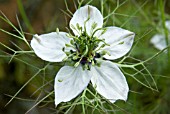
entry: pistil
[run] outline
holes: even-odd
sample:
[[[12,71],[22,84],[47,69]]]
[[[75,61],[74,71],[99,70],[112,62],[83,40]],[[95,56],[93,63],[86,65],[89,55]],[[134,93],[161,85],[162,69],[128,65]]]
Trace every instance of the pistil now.
[[[74,25],[72,28],[76,30],[80,33],[80,36],[74,36],[70,34],[66,35],[70,38],[72,38],[72,41],[71,39],[70,44],[66,44],[65,46],[70,48],[70,47],[74,49],[75,50],[70,50],[70,52],[64,52],[67,54],[68,60],[73,62],[73,66],[76,67],[77,67],[81,64],[83,66],[83,70],[84,69],[90,70],[92,64],[93,65],[98,65],[97,60],[98,58],[102,58],[104,56],[104,52],[102,50],[101,53],[97,52],[103,48],[103,47],[108,46],[110,45],[106,43],[104,39],[99,39],[98,37],[94,36],[97,31],[100,30],[104,30],[99,34],[101,34],[100,36],[106,32],[106,29],[99,28],[99,29],[94,30],[96,27],[97,26],[95,22],[92,27],[93,31],[92,29],[93,32],[90,37],[86,32],[86,28],[85,27],[83,32],[81,27],[77,24],[75,28]],[[87,19],[87,20],[85,23],[86,26],[86,23],[89,19]],[[106,55],[106,52],[105,53]]]

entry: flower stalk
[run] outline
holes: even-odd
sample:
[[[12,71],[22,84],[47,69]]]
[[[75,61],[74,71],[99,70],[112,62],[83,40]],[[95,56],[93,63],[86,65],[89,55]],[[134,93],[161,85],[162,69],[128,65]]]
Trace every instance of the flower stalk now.
[[[164,5],[163,0],[159,0],[159,6],[161,14],[162,23],[165,37],[166,45],[168,46],[170,43],[169,44],[168,32],[165,21],[165,16]],[[168,59],[169,57],[168,61],[170,64],[170,50],[168,47],[167,51]]]

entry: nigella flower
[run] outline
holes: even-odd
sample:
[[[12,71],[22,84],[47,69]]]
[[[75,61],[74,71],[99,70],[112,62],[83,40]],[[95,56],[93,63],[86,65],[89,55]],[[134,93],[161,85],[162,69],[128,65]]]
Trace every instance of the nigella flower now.
[[[165,35],[163,34],[157,34],[153,36],[150,41],[154,46],[155,47],[160,50],[162,50],[167,47]],[[166,27],[169,33],[170,33],[170,20],[169,20],[165,22]],[[168,39],[170,43],[170,37],[168,34]]]
[[[79,8],[74,14],[69,24],[74,34],[74,35],[69,34],[65,32],[52,32],[47,34],[39,35],[35,35],[31,41],[31,45],[37,56],[46,61],[53,62],[60,62],[65,61],[66,65],[61,68],[57,74],[55,80],[54,88],[55,94],[55,103],[56,107],[59,103],[70,101],[78,95],[87,87],[89,83],[92,83],[97,92],[107,99],[112,103],[119,99],[123,100],[127,100],[129,89],[125,77],[117,65],[109,60],[114,60],[119,58],[123,56],[128,53],[132,46],[135,34],[127,30],[113,26],[102,28],[103,22],[103,17],[100,12],[97,8],[89,5]]]

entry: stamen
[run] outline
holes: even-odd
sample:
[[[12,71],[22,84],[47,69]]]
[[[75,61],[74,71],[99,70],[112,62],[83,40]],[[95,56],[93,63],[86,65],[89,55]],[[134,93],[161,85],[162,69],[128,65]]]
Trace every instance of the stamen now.
[[[59,28],[56,28],[56,33],[59,34]]]
[[[105,28],[97,28],[97,24],[98,23],[94,22],[91,27],[91,31],[89,32],[92,32],[89,37],[89,35],[86,31],[86,24],[90,19],[90,14],[87,19],[84,23],[84,30],[82,30],[82,28],[77,22],[76,27],[72,25],[70,26],[79,33],[79,36],[74,36],[70,34],[67,34],[68,37],[72,39],[69,44],[66,44],[66,47],[71,47],[75,49],[75,50],[71,52],[71,51],[69,52],[70,56],[68,54],[68,59],[73,62],[70,63],[75,67],[77,67],[81,64],[83,67],[83,69],[89,70],[91,69],[91,65],[96,65],[100,66],[96,59],[102,59],[103,55],[107,54],[110,55],[109,52],[102,52],[102,54],[97,53],[100,49],[106,46],[111,46],[105,42],[105,39],[100,39],[94,36],[97,31],[101,30],[99,35],[101,35],[105,33],[107,29]],[[99,43],[103,43],[100,45],[99,47]]]
[[[73,38],[74,39],[79,40],[78,37],[74,36],[70,34],[65,35],[69,38]]]
[[[110,56],[112,55],[108,52],[109,51],[103,50],[100,54],[103,56],[107,54]]]
[[[77,22],[76,26],[79,31],[82,32],[82,28]]]
[[[81,34],[81,31],[78,31],[78,29],[75,29],[77,28],[73,26],[75,25],[71,24],[71,28],[75,30],[78,34]]]
[[[76,49],[73,45],[67,44],[64,45],[67,47],[73,47],[71,48]]]
[[[107,29],[106,28],[99,28],[95,30],[91,36],[92,39],[94,37],[94,35],[97,31],[99,31],[99,30],[103,30],[101,34],[102,34],[102,33],[104,34],[106,32]],[[105,32],[103,33],[103,32]],[[102,36],[100,35],[100,36]],[[99,37],[99,36],[98,37]]]
[[[69,57],[66,56],[62,61],[66,61]]]
[[[86,48],[85,51],[82,56],[83,58],[88,52],[88,46],[86,44]]]
[[[75,67],[79,67],[77,66],[81,63],[80,62],[76,62],[77,63],[73,66]]]
[[[97,27],[97,23],[95,21],[92,25],[91,29],[93,30]]]
[[[90,31],[92,35],[94,29],[97,27],[97,23],[95,22],[94,22],[91,27],[91,30]]]
[[[86,23],[90,20],[90,16],[89,14],[87,20],[85,20],[84,25],[84,33],[86,33]]]

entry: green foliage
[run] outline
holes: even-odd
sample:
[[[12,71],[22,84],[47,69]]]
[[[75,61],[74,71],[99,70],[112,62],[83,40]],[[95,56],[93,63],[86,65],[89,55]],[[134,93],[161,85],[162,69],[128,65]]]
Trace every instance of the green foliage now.
[[[28,102],[32,104],[29,108],[25,108],[25,112],[29,113],[34,109],[43,110],[38,107],[43,107],[49,114],[50,112],[57,113],[91,113],[96,114],[100,113],[107,114],[122,114],[126,113],[139,114],[169,114],[170,98],[170,89],[168,88],[170,84],[169,75],[170,77],[170,57],[163,51],[169,50],[169,46],[163,50],[159,51],[150,44],[150,39],[153,35],[162,31],[163,30],[165,35],[169,36],[165,27],[165,20],[170,18],[169,14],[165,12],[170,6],[169,1],[157,0],[153,1],[121,0],[79,0],[72,2],[65,0],[60,4],[65,4],[65,9],[61,9],[62,15],[62,22],[57,22],[56,28],[61,25],[64,31],[68,30],[65,25],[72,16],[75,10],[85,4],[90,4],[99,8],[104,17],[104,26],[118,26],[127,29],[136,33],[135,43],[130,53],[122,58],[113,62],[117,63],[127,78],[130,88],[129,97],[127,102],[118,101],[114,104],[112,104],[101,96],[92,88],[91,84],[85,89],[81,95],[69,102],[60,104],[57,110],[54,105],[54,93],[53,88],[54,78],[57,72],[63,65],[63,63],[49,63],[37,58],[30,46],[30,42],[29,37],[32,37],[33,31],[39,32],[31,26],[32,18],[28,15],[25,14],[30,12],[24,9],[21,0],[18,0],[19,13],[23,19],[16,17],[18,24],[17,28],[3,13],[1,13],[0,20],[10,26],[9,29],[5,29],[0,26],[0,31],[8,35],[10,43],[6,44],[4,41],[0,42],[0,86],[2,87],[6,86],[9,91],[11,86],[15,86],[13,92],[8,92],[3,89],[2,93],[7,95],[0,96],[5,98],[1,105],[6,105],[7,110],[12,110],[7,106],[12,103],[14,99],[18,102]],[[57,19],[51,14],[51,21],[48,21],[44,26],[43,32],[53,31],[55,27],[50,27],[50,25],[55,25],[54,23]],[[11,83],[15,81],[16,85],[6,85],[3,81],[7,81]],[[26,24],[26,29],[22,30],[22,23]],[[63,21],[64,15],[67,22]],[[48,12],[43,12],[46,16]],[[28,34],[24,31],[31,32]],[[58,2],[58,0],[54,0],[54,2]],[[31,4],[29,7],[33,7]]]

